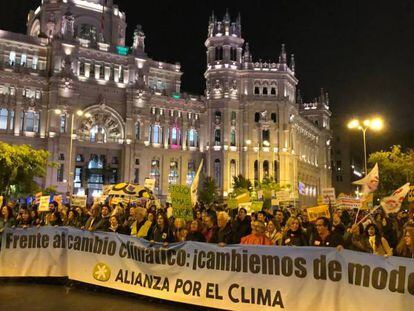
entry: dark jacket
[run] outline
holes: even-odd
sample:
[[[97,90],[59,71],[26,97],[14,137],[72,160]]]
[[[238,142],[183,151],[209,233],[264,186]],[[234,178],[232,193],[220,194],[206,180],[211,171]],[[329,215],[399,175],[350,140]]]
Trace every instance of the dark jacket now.
[[[101,231],[105,231],[109,228],[110,224],[110,221],[109,223],[110,216],[106,216],[108,217],[104,217],[100,218],[100,219],[97,224],[95,230]]]
[[[123,234],[129,234],[127,229],[124,227],[120,225],[118,225],[118,226],[115,230],[109,226],[106,230],[108,232]]]
[[[85,227],[86,231],[87,230],[95,231],[100,220],[100,216],[96,217],[90,216],[86,222],[84,227]]]
[[[166,242],[170,243],[174,242],[174,237],[172,232],[169,227],[170,226],[164,226],[163,230],[162,230],[157,226],[155,226],[153,230],[149,236],[149,240],[152,240],[156,242],[162,242],[162,243]]]
[[[204,236],[201,232],[197,231],[195,232],[189,232],[186,237],[186,241],[204,242],[206,242],[206,240]]]
[[[308,240],[305,233],[300,229],[296,231],[294,231],[288,230],[285,234],[282,239],[282,245],[291,246],[308,246]]]
[[[324,241],[317,233],[311,242],[310,246],[325,247],[338,247],[336,246],[341,245],[343,246],[344,244],[342,236],[334,232],[331,232]]]
[[[251,232],[251,218],[246,216],[244,220],[242,222],[238,217],[233,221],[232,226],[232,230],[234,234],[233,240],[236,244],[240,243],[241,238],[250,234]]]
[[[211,237],[210,243],[217,243],[233,244],[234,242],[233,232],[231,226],[229,222],[228,222],[224,228],[219,228],[217,227],[213,234],[212,239]]]

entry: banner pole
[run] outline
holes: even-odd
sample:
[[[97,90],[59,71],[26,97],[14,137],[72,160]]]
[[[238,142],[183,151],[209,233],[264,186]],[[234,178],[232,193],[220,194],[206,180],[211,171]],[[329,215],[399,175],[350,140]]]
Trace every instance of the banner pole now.
[[[377,209],[381,207],[381,205],[376,206],[370,213],[369,213],[365,216],[357,223],[355,224],[358,225],[361,223],[367,218],[374,213]]]

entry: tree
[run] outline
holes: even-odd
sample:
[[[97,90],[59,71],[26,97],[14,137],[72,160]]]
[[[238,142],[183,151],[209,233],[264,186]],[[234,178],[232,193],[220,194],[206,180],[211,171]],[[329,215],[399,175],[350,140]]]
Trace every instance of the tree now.
[[[414,149],[407,149],[405,153],[402,151],[400,146],[395,145],[390,148],[390,151],[381,151],[370,154],[368,162],[373,165],[378,162],[379,170],[379,176],[380,178],[378,190],[376,192],[376,196],[381,197],[389,195],[393,191],[407,182],[414,183]]]
[[[245,178],[243,175],[233,176],[233,195],[236,196],[243,193],[248,192],[252,190],[252,184],[250,180]]]
[[[40,189],[39,188],[35,181],[35,178],[44,177],[46,173],[47,161],[49,154],[46,150],[37,150],[27,145],[11,145],[0,141],[0,193],[3,193],[6,197],[15,196],[19,196],[32,194]]]
[[[203,183],[201,191],[199,191],[199,195],[198,197],[200,202],[204,203],[206,205],[210,205],[216,202],[220,199],[220,194],[219,196],[218,188],[215,181],[212,177],[205,177]]]

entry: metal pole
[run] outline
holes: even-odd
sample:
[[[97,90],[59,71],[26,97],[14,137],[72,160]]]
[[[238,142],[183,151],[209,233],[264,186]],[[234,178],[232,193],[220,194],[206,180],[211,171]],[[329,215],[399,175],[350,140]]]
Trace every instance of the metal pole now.
[[[67,179],[68,185],[68,189],[69,195],[72,195],[72,184],[73,180],[72,175],[73,175],[72,166],[72,160],[73,142],[73,138],[74,120],[74,114],[73,112],[71,118],[70,137],[69,156],[68,176],[68,181]]]
[[[367,174],[367,155],[366,138],[366,132],[367,128],[363,128],[362,130],[363,134],[364,153],[364,165],[365,177]]]

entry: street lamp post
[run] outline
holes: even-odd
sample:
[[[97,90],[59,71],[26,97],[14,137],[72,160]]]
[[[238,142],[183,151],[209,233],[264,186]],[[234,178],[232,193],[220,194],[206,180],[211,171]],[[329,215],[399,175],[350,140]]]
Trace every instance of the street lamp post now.
[[[69,159],[68,172],[67,181],[68,185],[67,187],[67,191],[71,196],[72,194],[73,177],[72,164],[73,143],[74,127],[75,113],[72,113],[71,116],[70,134],[69,153]],[[80,117],[84,116],[88,118],[92,115],[89,113],[85,113],[81,110],[77,110],[79,111],[76,111],[76,115]],[[56,109],[55,112],[57,115],[61,115],[62,113],[61,109]]]
[[[367,119],[365,120],[361,123],[358,119],[354,119],[350,121],[347,125],[349,129],[354,129],[361,130],[363,135],[364,155],[364,171],[365,177],[367,174],[367,156],[366,135],[366,131],[369,129],[376,131],[382,130],[383,126],[383,120],[380,118],[374,118],[372,119]]]

